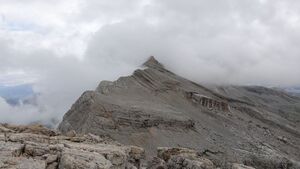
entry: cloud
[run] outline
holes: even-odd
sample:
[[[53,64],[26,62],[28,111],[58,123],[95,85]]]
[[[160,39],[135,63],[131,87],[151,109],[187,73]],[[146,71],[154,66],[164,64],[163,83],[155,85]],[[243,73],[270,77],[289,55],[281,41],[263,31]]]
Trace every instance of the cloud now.
[[[298,29],[300,27],[299,12],[291,6],[292,1],[285,2],[277,1],[221,1],[196,1],[192,0],[184,1],[173,1],[153,1],[144,7],[143,14],[117,23],[108,24],[100,29],[91,40],[87,50],[86,57],[101,60],[108,59],[117,64],[117,60],[127,64],[136,65],[150,55],[156,55],[167,67],[175,72],[198,82],[207,83],[238,84],[242,85],[248,84],[271,85],[278,86],[283,85],[296,85],[300,83],[299,79],[300,71],[297,67],[300,60],[299,56],[300,52],[297,48],[297,43],[300,32]]]
[[[2,102],[0,109],[0,122],[20,123],[39,122],[45,123],[49,125],[56,125],[57,121],[61,119],[63,115],[71,106],[82,93],[86,90],[94,90],[98,84],[102,79],[114,80],[120,75],[129,75],[134,69],[133,67],[129,68],[127,65],[117,66],[108,65],[104,62],[100,63],[93,63],[88,60],[82,60],[74,56],[58,57],[56,54],[49,50],[33,50],[32,52],[25,54],[7,46],[12,46],[10,45],[0,45],[0,50],[7,51],[7,56],[1,64],[2,76],[2,83],[6,85],[18,85],[24,83],[32,83],[33,90],[37,94],[36,103],[35,105],[31,105],[11,106]],[[23,71],[19,71],[7,73],[11,70],[18,70],[20,69]]]
[[[0,1],[0,83],[7,83],[11,85],[32,82],[34,91],[40,94],[37,100],[39,106],[33,107],[22,106],[22,108],[10,107],[2,101],[0,109],[0,121],[31,122],[37,120],[46,121],[53,118],[60,119],[84,90],[93,90],[101,80],[114,80],[120,76],[131,74],[133,70],[139,67],[150,55],[154,55],[168,68],[176,73],[195,81],[202,83],[232,84],[245,85],[291,86],[300,85],[300,71],[299,67],[300,59],[300,51],[298,47],[300,36],[300,15],[299,2],[295,0],[282,1],[278,0],[226,0],[222,1],[216,0],[207,1],[201,0],[135,0],[123,1],[93,0],[39,1],[35,0],[21,1]],[[6,112],[10,112],[13,116],[9,118]],[[30,121],[29,115],[35,116]]]
[[[43,113],[35,107],[30,105],[24,105],[16,107],[8,104],[6,102],[1,96],[0,98],[0,113],[1,117],[0,119],[0,123],[6,123],[23,124],[27,124],[33,122],[41,122],[45,124],[48,124],[50,119],[52,119],[48,116],[51,114]]]

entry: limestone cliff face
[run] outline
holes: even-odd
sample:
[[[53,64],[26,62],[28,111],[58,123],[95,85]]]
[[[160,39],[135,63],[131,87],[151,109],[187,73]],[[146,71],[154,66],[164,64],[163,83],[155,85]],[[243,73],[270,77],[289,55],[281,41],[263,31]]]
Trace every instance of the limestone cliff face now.
[[[124,144],[131,144],[143,147],[149,155],[156,153],[156,147],[163,146],[179,146],[192,148],[204,152],[208,150],[210,156],[224,156],[233,161],[241,161],[247,156],[257,154],[264,156],[281,157],[300,161],[300,108],[300,99],[282,92],[262,87],[242,87],[238,86],[226,87],[205,87],[181,77],[169,71],[152,56],[144,65],[146,68],[142,70],[138,69],[130,76],[120,78],[114,82],[102,81],[95,91],[85,91],[65,115],[59,126],[59,130],[65,133],[71,130],[81,133],[106,134]]]

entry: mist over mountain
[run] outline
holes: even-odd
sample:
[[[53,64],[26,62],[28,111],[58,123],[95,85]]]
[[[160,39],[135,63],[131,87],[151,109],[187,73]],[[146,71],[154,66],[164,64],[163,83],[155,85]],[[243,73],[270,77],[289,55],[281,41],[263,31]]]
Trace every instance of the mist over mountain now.
[[[300,19],[300,0],[294,0],[123,0],[0,0],[0,168],[51,169],[97,168],[102,169],[300,169],[300,164]]]
[[[54,118],[61,119],[63,115],[84,90],[95,88],[97,83],[102,80],[115,80],[120,76],[125,76],[133,73],[149,56],[153,55],[171,71],[190,80],[201,83],[224,85],[258,85],[284,88],[294,86],[299,86],[300,82],[299,56],[300,52],[298,47],[300,34],[299,13],[299,2],[294,0],[281,1],[255,0],[238,1],[234,0],[216,1],[198,1],[190,0],[186,1],[132,0],[128,2],[122,1],[92,0],[88,1],[74,0],[34,1],[36,0],[20,1],[0,1],[1,16],[0,21],[0,86],[16,86],[26,84],[32,84],[32,91],[39,94],[35,97],[36,106],[27,105],[21,109],[12,106],[6,103],[2,103],[0,109],[1,117],[6,117],[5,110],[15,115],[10,121],[30,123],[30,119],[21,110],[31,110],[35,121],[46,121]],[[0,122],[7,122],[6,118],[1,118]],[[11,103],[16,104],[16,100],[12,99]]]

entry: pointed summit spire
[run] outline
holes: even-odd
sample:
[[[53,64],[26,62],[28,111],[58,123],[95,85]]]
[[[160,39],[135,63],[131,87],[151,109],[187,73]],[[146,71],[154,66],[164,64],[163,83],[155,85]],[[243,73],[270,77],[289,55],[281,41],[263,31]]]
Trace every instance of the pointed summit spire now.
[[[150,56],[148,59],[143,65],[148,67],[151,68],[164,68],[164,67],[160,62],[156,60],[154,56]]]

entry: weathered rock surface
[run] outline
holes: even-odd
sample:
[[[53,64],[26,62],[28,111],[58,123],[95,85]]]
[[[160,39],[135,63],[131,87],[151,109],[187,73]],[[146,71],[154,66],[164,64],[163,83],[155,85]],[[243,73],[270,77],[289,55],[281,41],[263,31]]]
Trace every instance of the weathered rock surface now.
[[[172,169],[180,169],[184,168],[191,169],[215,169],[215,167],[213,163],[208,159],[199,156],[195,150],[193,150],[185,148],[177,148],[163,147],[159,147],[158,150],[157,156],[165,161],[165,168]]]
[[[134,146],[124,146],[106,137],[95,136],[91,134],[83,135],[73,135],[72,137],[64,136],[53,130],[50,130],[39,125],[25,126],[0,125],[0,168],[3,169],[115,169],[136,168],[140,168],[141,160],[145,159],[144,152],[142,148]]]
[[[115,82],[102,81],[95,91],[86,91],[82,95],[65,115],[59,126],[59,130],[64,133],[74,130],[78,133],[92,133],[96,135],[109,135],[114,139],[124,144],[143,147],[146,151],[147,158],[156,154],[156,147],[188,147],[194,149],[203,156],[209,158],[218,166],[225,166],[233,162],[242,163],[246,161],[256,168],[262,168],[267,159],[279,158],[284,159],[282,165],[291,162],[294,167],[300,160],[300,98],[276,90],[263,87],[219,86],[202,86],[181,77],[169,71],[152,56],[144,65],[147,68],[136,70],[131,76],[118,78]],[[255,159],[253,163],[248,160],[252,157],[267,157],[258,162],[260,158]]]
[[[157,157],[152,157],[154,158],[150,161],[148,163],[147,169],[217,169],[217,168],[213,163],[212,161],[204,157],[194,150],[186,148],[182,148],[176,147],[178,148],[170,147],[159,147],[157,150]],[[244,165],[244,164],[233,163],[226,166],[222,166],[222,168],[227,169],[256,169],[252,167]]]

